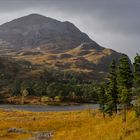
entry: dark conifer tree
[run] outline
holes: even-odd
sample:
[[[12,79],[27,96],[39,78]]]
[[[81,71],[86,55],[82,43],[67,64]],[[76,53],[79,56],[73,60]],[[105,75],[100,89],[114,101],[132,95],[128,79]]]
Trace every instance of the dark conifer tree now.
[[[121,105],[122,103],[123,109],[123,121],[126,122],[126,110],[128,105],[130,105],[131,99],[131,90],[133,83],[133,76],[131,66],[130,60],[129,60],[128,56],[124,55],[123,54],[121,59],[120,59],[117,75],[117,80],[119,92],[119,98]]]
[[[134,65],[133,63],[134,67],[134,86],[136,94],[134,95],[136,95],[136,99],[137,99],[134,106],[137,118],[138,117],[140,116],[140,56],[138,53],[134,59]]]
[[[140,56],[138,53],[134,59],[134,65],[133,63],[134,67],[134,82],[136,86],[139,86],[140,84]]]
[[[103,118],[105,118],[105,112],[106,98],[106,94],[105,85],[106,84],[102,83],[99,88],[98,94],[99,100],[100,108],[103,114]]]
[[[107,94],[107,110],[110,115],[113,113],[113,110],[116,114],[117,112],[117,102],[118,96],[117,83],[117,79],[116,68],[116,64],[115,60],[113,60],[110,66],[109,76],[109,80]]]
[[[16,79],[12,85],[11,89],[12,95],[16,95],[14,96],[20,95],[21,85],[21,81],[17,80]]]

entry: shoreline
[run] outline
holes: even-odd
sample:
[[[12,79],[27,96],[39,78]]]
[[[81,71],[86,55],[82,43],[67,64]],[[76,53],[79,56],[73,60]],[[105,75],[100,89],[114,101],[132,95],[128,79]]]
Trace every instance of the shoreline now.
[[[66,100],[62,101],[49,101],[43,102],[41,101],[41,97],[37,96],[31,96],[25,97],[24,102],[23,104],[21,101],[22,100],[21,96],[14,96],[10,97],[4,98],[0,100],[0,104],[16,105],[43,105],[58,106],[68,106],[75,105],[90,104],[98,104],[98,102],[94,101],[81,101],[83,100],[79,101],[74,101],[68,100],[64,101]]]

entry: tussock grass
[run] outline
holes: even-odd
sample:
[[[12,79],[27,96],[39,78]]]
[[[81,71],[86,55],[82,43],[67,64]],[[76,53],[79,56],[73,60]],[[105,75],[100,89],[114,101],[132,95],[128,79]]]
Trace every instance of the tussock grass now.
[[[122,120],[121,115],[119,115],[111,117],[107,117],[104,119],[102,118],[102,114],[97,111],[85,110],[86,111],[62,112],[47,112],[41,113],[37,112],[17,111],[8,111],[0,110],[0,140],[24,140],[32,137],[31,132],[40,131],[38,132],[45,131],[53,131],[54,133],[53,140],[107,140],[140,140],[140,119],[135,118],[135,113],[131,111],[127,113],[127,123],[124,130],[124,128],[122,122]],[[19,134],[6,132],[10,128],[22,128],[23,130],[27,130],[28,133],[24,134]]]

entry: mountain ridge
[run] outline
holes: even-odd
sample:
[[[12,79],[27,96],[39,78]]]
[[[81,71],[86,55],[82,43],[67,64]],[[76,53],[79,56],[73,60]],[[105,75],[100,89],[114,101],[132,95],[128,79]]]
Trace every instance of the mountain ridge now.
[[[94,41],[86,34],[82,32],[73,24],[67,21],[62,22],[54,19],[37,14],[31,14],[26,16],[13,20],[0,26],[0,54],[10,57],[16,61],[27,61],[35,65],[40,65],[45,68],[51,67],[56,68],[63,71],[70,71],[88,73],[92,75],[91,78],[92,79],[106,78],[109,68],[108,67],[113,58],[118,62],[119,58],[121,57],[121,53],[119,53],[111,49],[104,48]]]

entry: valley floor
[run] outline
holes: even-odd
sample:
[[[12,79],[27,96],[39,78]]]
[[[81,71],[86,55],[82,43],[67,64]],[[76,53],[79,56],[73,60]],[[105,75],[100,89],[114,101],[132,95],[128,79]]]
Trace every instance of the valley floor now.
[[[140,119],[136,119],[134,112],[130,111],[127,115],[127,122],[124,130],[124,124],[122,124],[122,121],[121,114],[116,116],[111,117],[107,117],[104,119],[102,118],[102,114],[97,111],[86,110],[82,111],[78,111],[68,112],[70,111],[62,112],[47,112],[41,113],[37,112],[17,111],[4,110],[0,110],[0,140],[43,140],[47,139],[56,140],[140,140]]]

